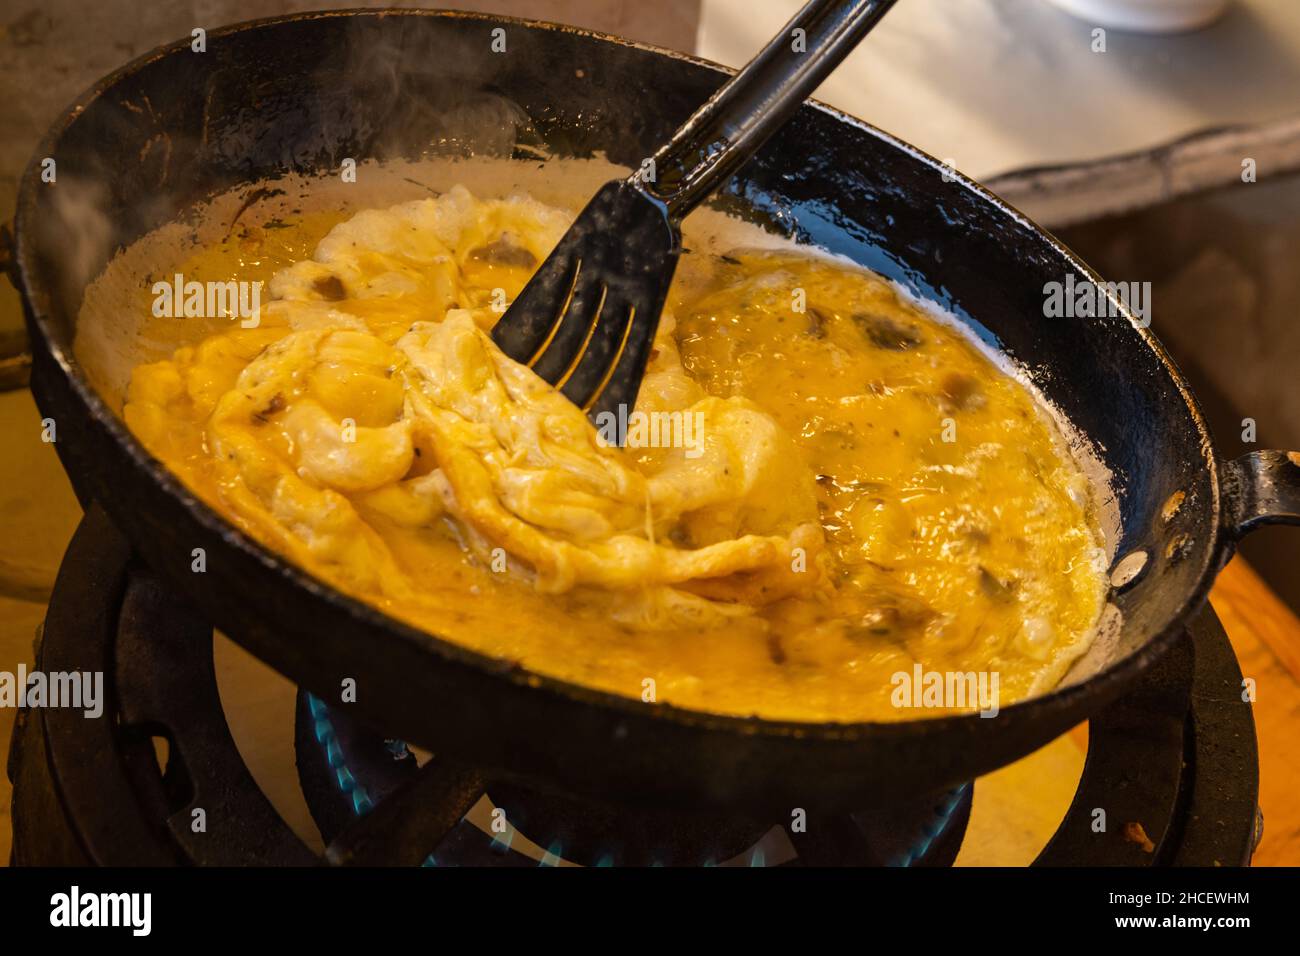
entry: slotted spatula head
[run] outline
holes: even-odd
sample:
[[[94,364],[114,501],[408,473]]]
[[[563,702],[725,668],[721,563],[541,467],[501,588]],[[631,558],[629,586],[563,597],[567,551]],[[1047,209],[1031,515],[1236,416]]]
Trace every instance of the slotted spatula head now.
[[[510,358],[527,365],[595,419],[602,412],[632,411],[665,298],[680,254],[680,232],[664,204],[631,182],[613,181],[601,188],[493,329],[492,338]]]

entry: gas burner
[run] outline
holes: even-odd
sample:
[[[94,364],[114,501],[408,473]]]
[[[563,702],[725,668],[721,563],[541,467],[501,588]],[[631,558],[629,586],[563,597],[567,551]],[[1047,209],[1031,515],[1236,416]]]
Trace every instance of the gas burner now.
[[[522,783],[499,780],[486,783],[484,796],[423,862],[427,865],[592,865],[596,866],[773,865],[795,862],[805,865],[949,865],[955,859],[970,811],[972,786],[968,784],[900,809],[842,816],[805,828],[795,819],[783,824],[719,814],[703,815],[602,805]],[[298,771],[309,809],[327,843],[421,772],[416,756],[405,744],[374,733],[313,695],[299,690],[295,738]]]
[[[291,831],[250,776],[225,721],[216,685],[211,627],[133,557],[126,542],[98,509],[89,511],[63,562],[38,649],[38,669],[45,671],[102,671],[106,678],[105,718],[85,719],[78,710],[20,711],[9,758],[14,827],[13,863],[31,865],[125,864],[308,865],[315,863],[437,865],[857,865],[944,866],[953,863],[964,835],[976,784],[969,784],[904,805],[803,822],[602,805],[556,791],[545,782],[487,773],[435,756],[420,757],[408,746],[358,723],[346,711],[299,690],[294,734],[299,780],[310,811],[328,847],[323,861]],[[1257,840],[1257,755],[1250,711],[1235,705],[1242,676],[1218,621],[1207,608],[1178,645],[1119,703],[1091,721],[1087,764],[1070,810],[1036,864],[1245,865]],[[1098,835],[1092,828],[1098,806],[1119,824]]]

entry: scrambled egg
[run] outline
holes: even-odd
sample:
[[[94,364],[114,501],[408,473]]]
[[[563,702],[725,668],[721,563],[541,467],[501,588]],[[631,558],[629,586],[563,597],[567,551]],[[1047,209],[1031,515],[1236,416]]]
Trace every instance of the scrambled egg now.
[[[698,447],[610,447],[577,407],[497,349],[487,332],[567,227],[569,216],[523,197],[481,202],[459,187],[440,197],[358,214],[328,231],[309,260],[260,253],[265,235],[251,234],[201,254],[188,271],[268,279],[272,297],[257,328],[229,330],[134,371],[124,412],[129,427],[203,498],[258,539],[345,591],[442,636],[534,669],[628,695],[717,711],[811,720],[897,719],[922,715],[891,705],[892,676],[913,668],[999,671],[1003,702],[1050,687],[1086,646],[1104,597],[1101,553],[1086,482],[1026,390],[998,371],[960,335],[903,301],[880,278],[817,258],[773,251],[687,257],[658,334],[636,412],[678,414],[698,423]]]

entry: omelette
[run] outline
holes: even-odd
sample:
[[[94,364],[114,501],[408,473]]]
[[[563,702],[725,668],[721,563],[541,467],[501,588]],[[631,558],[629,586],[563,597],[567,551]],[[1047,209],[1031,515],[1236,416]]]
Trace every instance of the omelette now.
[[[635,410],[625,410],[620,441],[492,342],[489,331],[569,225],[572,215],[521,195],[481,200],[459,186],[443,194],[333,222],[309,219],[241,232],[198,252],[180,271],[191,276],[264,281],[268,295],[256,323],[240,322],[133,371],[123,411],[129,429],[204,501],[257,540],[336,588],[440,637],[539,673],[657,704],[794,721],[885,721],[972,709],[973,702],[936,699],[919,712],[899,684],[922,674],[994,674],[1001,704],[1049,690],[1090,644],[1105,600],[1105,557],[1091,485],[1051,418],[1024,385],[993,362],[961,329],[871,272],[808,250],[759,248],[685,254],[661,321]]]

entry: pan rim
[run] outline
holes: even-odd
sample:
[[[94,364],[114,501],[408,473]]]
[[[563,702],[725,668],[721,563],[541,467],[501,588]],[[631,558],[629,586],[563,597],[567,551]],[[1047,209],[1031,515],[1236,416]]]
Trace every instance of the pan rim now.
[[[513,662],[483,654],[406,623],[338,589],[267,548],[198,498],[136,439],[90,383],[51,320],[47,293],[33,285],[35,253],[27,225],[34,220],[40,163],[81,114],[117,84],[155,62],[189,48],[190,38],[159,45],[105,76],[77,97],[42,137],[19,182],[14,231],[15,274],[31,328],[68,383],[75,398],[98,427],[104,428],[136,469],[147,474],[197,525],[289,585],[300,589],[338,613],[424,653],[431,652],[451,663],[535,692],[631,718],[664,720],[684,728],[763,737],[850,743],[871,739],[909,740],[983,720],[976,712],[893,721],[796,721],[717,713],[660,703],[648,706],[637,698],[551,677]],[[1180,370],[1155,336],[1138,322],[1122,301],[1113,303],[1155,357],[1179,395],[1197,431],[1209,485],[1212,538],[1203,546],[1195,586],[1161,629],[1132,652],[1084,680],[1003,706],[997,715],[1009,724],[1036,720],[1052,712],[1070,709],[1083,696],[1107,698],[1151,665],[1181,635],[1186,619],[1204,603],[1225,550],[1220,464],[1199,406]],[[709,60],[604,33],[551,22],[473,12],[389,7],[311,11],[245,21],[210,30],[209,39],[285,24],[322,19],[420,17],[513,25],[533,30],[565,33],[636,49],[704,68],[725,77],[736,72]],[[909,143],[829,105],[810,99],[804,106],[867,134],[960,183],[996,212],[1014,220],[1059,261],[1104,288],[1101,277],[1053,235],[986,188]]]

